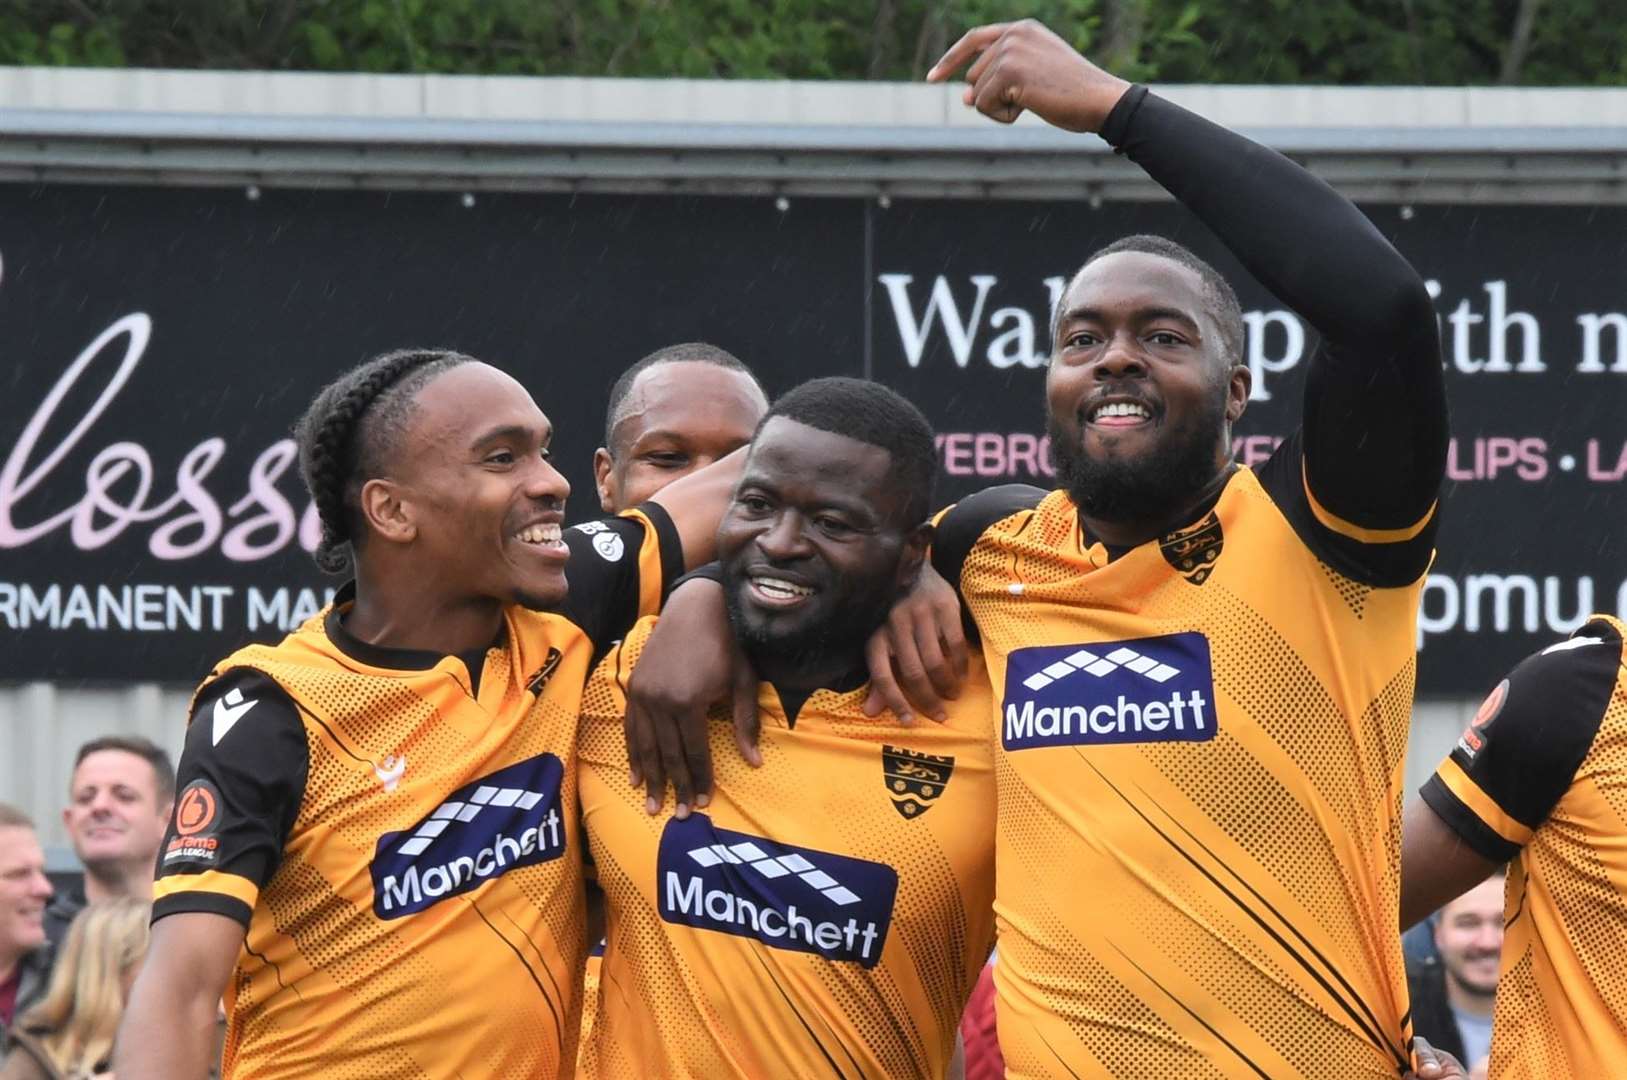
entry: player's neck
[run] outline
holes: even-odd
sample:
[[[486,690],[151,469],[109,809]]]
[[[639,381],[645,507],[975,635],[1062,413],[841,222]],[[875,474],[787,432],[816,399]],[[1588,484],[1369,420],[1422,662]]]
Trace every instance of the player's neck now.
[[[1132,519],[1107,520],[1089,515],[1082,508],[1079,512],[1080,520],[1090,538],[1112,548],[1132,548],[1164,536],[1189,524],[1213,506],[1235,470],[1234,463],[1228,460],[1202,487],[1168,505]]]
[[[861,679],[865,668],[865,658],[861,650],[813,654],[767,654],[760,650],[748,650],[750,659],[759,678],[782,693],[789,692],[805,695],[819,689],[842,687],[852,682],[857,673]]]
[[[446,655],[459,655],[486,648],[496,639],[503,623],[503,605],[492,597],[451,599],[414,592],[409,588],[371,586],[364,575],[358,574],[355,603],[343,617],[344,630],[364,643],[383,648],[425,651]]]

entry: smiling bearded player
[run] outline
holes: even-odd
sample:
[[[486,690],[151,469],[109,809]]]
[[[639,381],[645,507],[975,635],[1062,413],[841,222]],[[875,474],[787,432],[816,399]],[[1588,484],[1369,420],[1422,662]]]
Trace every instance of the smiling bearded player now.
[[[689,555],[705,557],[740,459],[679,481],[653,503],[587,530],[561,530],[568,485],[548,462],[552,426],[522,386],[499,370],[454,352],[410,351],[386,354],[346,374],[319,394],[299,426],[300,463],[324,525],[318,564],[355,573],[329,609],[274,646],[250,646],[223,660],[199,689],[180,766],[178,807],[158,865],[152,945],[121,1030],[115,1067],[120,1079],[204,1077],[221,993],[229,1016],[223,1075],[263,1077],[495,1076],[539,1079],[573,1071],[585,929],[574,770],[580,692],[594,660],[658,601]]]
[[[760,771],[735,756],[728,723],[710,725],[720,773],[713,800],[696,814],[650,817],[640,790],[630,787],[623,724],[625,679],[635,667],[654,620],[643,621],[597,669],[584,696],[580,773],[584,824],[609,912],[597,1025],[583,1052],[583,1073],[592,1080],[628,1080],[838,1076],[936,1079],[945,1075],[961,1010],[992,943],[994,789],[986,691],[963,696],[944,725],[902,726],[893,715],[865,716],[865,641],[923,565],[935,454],[932,431],[918,409],[878,383],[829,377],[803,384],[776,401],[759,430],[717,538],[730,625],[763,682],[753,688],[764,720]]]
[[[1045,392],[1061,489],[999,488],[967,499],[940,518],[931,560],[971,613],[998,699],[998,1033],[1009,1076],[1375,1079],[1400,1075],[1408,1061],[1406,982],[1396,928],[1402,768],[1414,682],[1414,632],[1422,580],[1431,556],[1447,431],[1436,320],[1424,282],[1351,203],[1287,159],[1102,71],[1036,22],[973,29],[929,73],[940,80],[968,62],[966,103],[1006,123],[1027,109],[1060,128],[1100,134],[1172,193],[1269,289],[1322,334],[1308,365],[1302,423],[1257,470],[1231,461],[1230,432],[1250,396],[1240,312],[1231,288],[1207,263],[1168,239],[1132,236],[1093,255],[1061,295]],[[687,735],[692,705],[732,685],[697,642],[722,639],[719,596],[692,582],[663,617],[632,687],[635,708]],[[871,664],[873,681],[891,678],[883,661]]]

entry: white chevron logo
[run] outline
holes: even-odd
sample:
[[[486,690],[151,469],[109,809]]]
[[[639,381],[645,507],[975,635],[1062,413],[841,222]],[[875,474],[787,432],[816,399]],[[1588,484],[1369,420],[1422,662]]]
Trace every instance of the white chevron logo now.
[[[1155,683],[1162,684],[1180,673],[1179,669],[1156,660],[1127,647],[1121,647],[1103,657],[1085,649],[1081,649],[1035,673],[1022,682],[1026,688],[1037,691],[1059,680],[1081,671],[1096,678],[1104,677],[1122,667]]]
[[[710,868],[723,863],[748,866],[767,878],[775,879],[794,874],[801,880],[838,905],[845,906],[858,902],[861,898],[802,856],[794,852],[778,857],[770,856],[756,845],[749,842],[741,842],[732,845],[714,844],[692,849],[687,852],[690,858],[703,867]]]

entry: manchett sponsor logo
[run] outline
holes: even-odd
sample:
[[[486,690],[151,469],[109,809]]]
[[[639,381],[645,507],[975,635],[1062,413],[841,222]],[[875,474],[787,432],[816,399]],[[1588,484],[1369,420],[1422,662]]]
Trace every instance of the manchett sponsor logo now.
[[[1063,745],[1209,740],[1215,736],[1217,722],[1209,647],[1202,633],[1185,633],[1125,641],[1018,649],[1009,654],[1003,699],[1002,742],[1007,751]]]
[[[883,864],[780,843],[714,826],[705,814],[693,814],[685,820],[670,819],[662,834],[657,869],[660,914],[667,922],[756,939],[769,947],[816,954],[831,960],[854,962],[868,969],[878,963],[890,924],[897,887],[897,871]]]
[[[379,840],[370,868],[374,887],[374,912],[381,918],[395,918],[421,911],[448,897],[466,893],[512,870],[559,858],[566,848],[559,789],[564,771],[559,757],[544,753],[490,774],[456,790],[412,829],[384,834]]]

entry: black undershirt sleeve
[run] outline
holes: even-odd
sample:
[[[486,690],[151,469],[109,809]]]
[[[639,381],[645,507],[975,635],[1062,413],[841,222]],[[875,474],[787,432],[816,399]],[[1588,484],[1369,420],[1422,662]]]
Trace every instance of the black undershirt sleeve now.
[[[1354,205],[1318,178],[1276,152],[1199,117],[1137,86],[1123,97],[1104,125],[1103,138],[1135,162],[1206,224],[1258,280],[1317,331],[1321,338],[1308,363],[1302,427],[1260,471],[1261,480],[1314,551],[1337,547],[1341,571],[1376,585],[1413,581],[1428,564],[1433,541],[1433,509],[1443,480],[1448,426],[1438,329],[1431,299],[1418,274]],[[1324,515],[1307,504],[1307,488]]]

